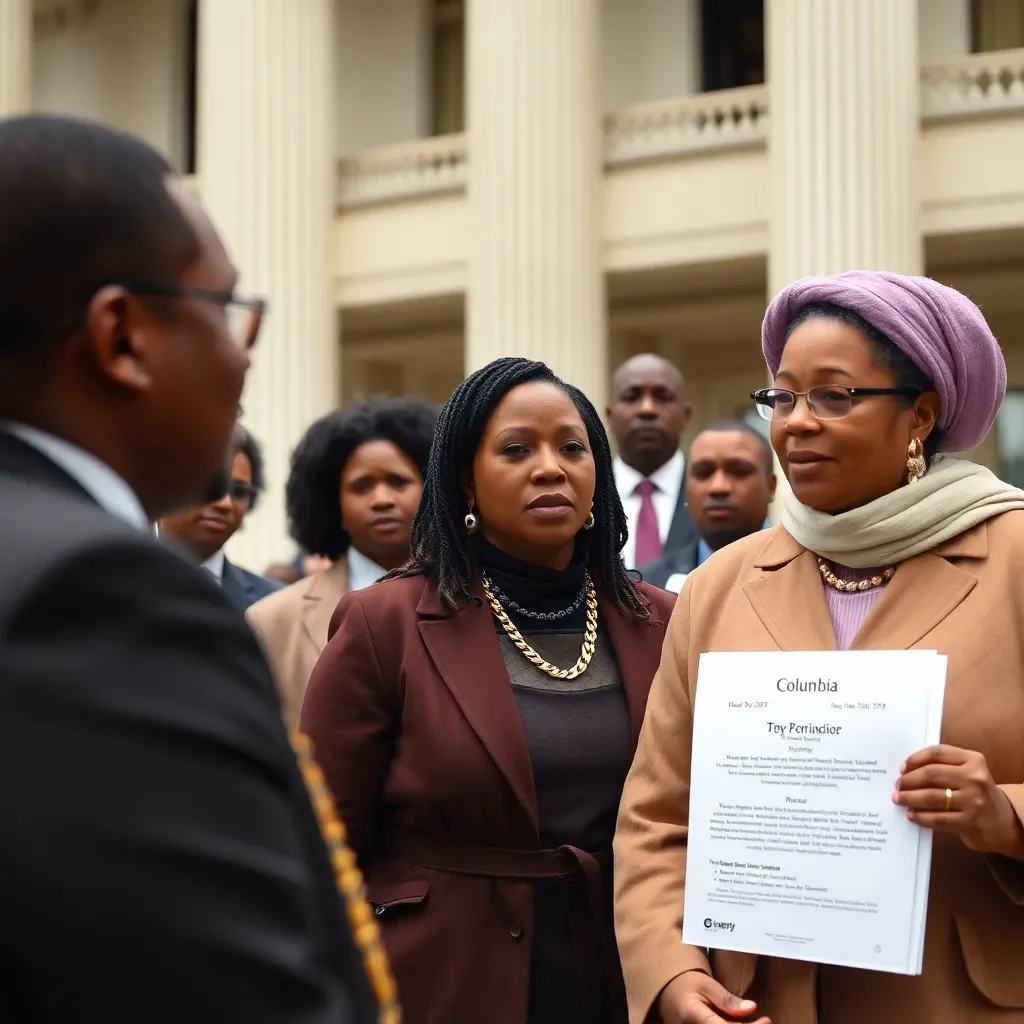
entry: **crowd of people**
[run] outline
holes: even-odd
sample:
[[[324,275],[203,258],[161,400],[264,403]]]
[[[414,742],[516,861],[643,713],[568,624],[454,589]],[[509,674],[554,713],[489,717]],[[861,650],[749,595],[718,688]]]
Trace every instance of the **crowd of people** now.
[[[236,294],[237,272],[200,203],[158,155],[133,137],[67,118],[25,117],[0,123],[0,800],[6,835],[0,850],[0,1019],[21,1022],[227,1021],[551,1024],[668,1024],[1024,1021],[1024,606],[1016,584],[1024,562],[1024,493],[953,453],[973,450],[990,431],[1007,387],[1004,358],[980,310],[966,297],[929,279],[863,271],[794,282],[768,305],[761,342],[773,385],[749,396],[766,432],[739,418],[701,424],[684,455],[680,444],[693,416],[681,370],[656,354],[634,356],[614,372],[606,411],[542,363],[510,354],[468,375],[439,410],[421,398],[372,396],[315,421],[295,448],[285,494],[296,560],[258,574],[233,564],[223,550],[266,489],[259,443],[236,419],[265,304]],[[681,942],[696,668],[704,651],[935,649],[949,656],[942,744],[905,754],[892,799],[935,838],[923,974],[900,976],[690,946]],[[769,522],[778,465],[788,481],[778,527]]]

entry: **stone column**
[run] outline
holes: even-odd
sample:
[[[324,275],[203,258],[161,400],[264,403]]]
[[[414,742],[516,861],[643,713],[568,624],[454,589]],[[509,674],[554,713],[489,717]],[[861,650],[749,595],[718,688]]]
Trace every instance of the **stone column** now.
[[[918,0],[766,0],[767,68],[770,120],[769,165],[771,214],[768,271],[769,299],[793,280],[807,275],[832,274],[854,269],[876,269],[916,275],[923,273],[923,246],[919,223],[918,165],[919,111]],[[779,470],[779,498],[788,485]],[[777,499],[772,514],[777,522],[780,504]]]
[[[769,153],[771,206],[769,289],[771,295],[801,275],[836,273],[853,269],[877,269],[912,274],[922,273],[923,251],[920,229],[917,160],[919,137],[918,4],[911,0],[767,0],[767,45],[770,127]]]
[[[29,112],[32,104],[32,51],[33,45],[32,0],[0,0],[0,118]]]
[[[312,420],[336,407],[340,393],[338,332],[333,299],[334,161],[333,0],[203,0],[199,7],[199,66],[197,166],[198,186],[240,270],[239,292],[262,294],[269,299],[269,313],[256,349],[243,403],[244,421],[264,448],[268,486],[261,505],[232,544],[232,555],[255,572],[293,552],[287,535],[283,493],[292,449]]]
[[[541,358],[603,408],[607,386],[607,328],[601,248],[601,133],[598,0],[474,0],[468,7],[469,232],[466,363],[468,372],[504,354]]]

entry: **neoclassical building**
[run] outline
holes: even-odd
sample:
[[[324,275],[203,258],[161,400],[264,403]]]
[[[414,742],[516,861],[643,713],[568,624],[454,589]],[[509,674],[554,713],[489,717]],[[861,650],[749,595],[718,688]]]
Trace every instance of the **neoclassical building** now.
[[[254,568],[290,552],[280,496],[291,448],[311,419],[364,392],[422,393],[441,401],[466,371],[504,353],[540,356],[602,403],[611,365],[636,351],[657,350],[677,362],[689,380],[696,422],[746,410],[746,394],[765,380],[757,334],[767,295],[797,276],[863,267],[929,274],[965,291],[983,306],[1006,350],[1012,391],[1002,419],[979,457],[1024,483],[1024,0],[0,0],[0,115],[32,109],[94,116],[147,137],[189,174],[228,238],[247,291],[268,295],[272,309],[245,401],[247,421],[266,446],[272,493],[238,542],[237,557]]]

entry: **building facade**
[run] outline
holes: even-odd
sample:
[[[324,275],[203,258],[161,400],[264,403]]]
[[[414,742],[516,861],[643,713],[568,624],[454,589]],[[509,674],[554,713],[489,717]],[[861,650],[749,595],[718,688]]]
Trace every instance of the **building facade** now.
[[[0,115],[32,109],[95,117],[143,135],[189,174],[229,240],[246,291],[268,295],[272,308],[244,402],[247,422],[265,445],[272,491],[237,544],[235,556],[255,569],[289,553],[281,494],[292,446],[312,419],[363,393],[420,393],[442,401],[466,371],[504,353],[538,356],[603,404],[610,367],[634,352],[657,350],[677,363],[689,381],[695,424],[747,410],[747,393],[765,382],[758,327],[768,296],[793,278],[860,267],[929,274],[968,293],[983,307],[1006,351],[1012,390],[998,428],[977,457],[1024,484],[1024,0],[377,0],[0,0]]]

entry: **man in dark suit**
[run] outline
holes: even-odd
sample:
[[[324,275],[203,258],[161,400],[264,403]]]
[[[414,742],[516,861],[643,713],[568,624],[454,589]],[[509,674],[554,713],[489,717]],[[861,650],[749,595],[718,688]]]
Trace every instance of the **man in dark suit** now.
[[[767,515],[776,487],[773,454],[767,438],[740,420],[722,419],[709,424],[692,440],[687,463],[684,493],[686,504],[693,518],[696,536],[691,544],[665,552],[660,558],[640,568],[643,578],[652,585],[678,593],[687,575],[720,548],[767,526]]]
[[[239,425],[234,436],[230,471],[225,482],[225,492],[213,501],[175,513],[162,519],[159,524],[159,534],[163,538],[188,550],[223,588],[224,592],[243,612],[258,600],[281,588],[281,584],[234,565],[225,555],[224,546],[243,524],[247,515],[254,510],[264,487],[264,473],[262,453],[254,437]]]
[[[680,448],[681,437],[692,416],[682,375],[670,362],[654,354],[641,354],[622,364],[613,376],[607,419],[619,452],[614,463],[615,482],[628,520],[629,538],[622,553],[627,568],[635,568],[666,555],[687,550],[697,542],[697,534],[686,508],[683,487],[685,460]]]
[[[155,540],[148,525],[171,510],[199,502],[223,464],[263,306],[235,295],[236,273],[200,203],[147,145],[103,127],[61,118],[27,117],[0,122],[0,663],[0,1021],[15,1022],[101,1021],[105,1024],[260,1021],[345,1024],[382,1020],[335,881],[317,816],[283,727],[270,673],[243,618],[206,574]],[[245,313],[232,331],[227,308]]]

